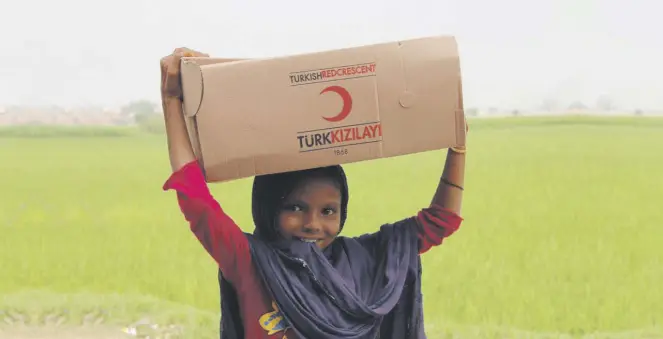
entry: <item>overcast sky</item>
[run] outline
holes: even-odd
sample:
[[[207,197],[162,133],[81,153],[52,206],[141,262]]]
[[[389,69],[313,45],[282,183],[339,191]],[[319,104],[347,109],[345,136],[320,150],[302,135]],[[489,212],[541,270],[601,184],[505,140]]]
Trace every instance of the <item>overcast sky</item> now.
[[[538,104],[547,96],[568,100],[580,99],[592,105],[599,94],[610,94],[621,107],[663,107],[663,4],[657,5],[655,0],[455,0],[379,0],[293,1],[255,0],[124,0],[102,1],[63,0],[6,0],[0,6],[0,105],[22,104],[93,105],[118,106],[130,100],[146,98],[157,101],[159,97],[159,58],[176,47],[185,46],[223,57],[255,57],[276,56],[441,34],[456,34],[460,46],[467,106],[525,107]]]

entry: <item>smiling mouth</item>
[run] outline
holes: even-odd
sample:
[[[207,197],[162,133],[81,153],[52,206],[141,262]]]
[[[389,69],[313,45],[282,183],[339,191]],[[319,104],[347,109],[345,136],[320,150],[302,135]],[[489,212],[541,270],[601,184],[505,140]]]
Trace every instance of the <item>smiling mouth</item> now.
[[[323,239],[313,239],[297,238],[301,241],[309,243],[315,243],[322,240]]]

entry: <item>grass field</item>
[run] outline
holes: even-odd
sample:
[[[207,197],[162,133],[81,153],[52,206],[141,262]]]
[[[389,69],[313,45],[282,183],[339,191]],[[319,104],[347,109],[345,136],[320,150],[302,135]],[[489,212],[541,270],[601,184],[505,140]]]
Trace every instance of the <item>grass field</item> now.
[[[625,118],[508,118],[471,121],[462,229],[441,246],[424,255],[424,299],[428,338],[452,338],[444,334],[460,333],[470,337],[503,338],[523,334],[580,336],[599,332],[626,338],[663,338],[663,119]],[[13,312],[29,315],[59,314],[67,323],[81,322],[86,314],[100,309],[108,324],[127,324],[148,315],[155,321],[185,324],[198,338],[217,337],[219,299],[215,265],[189,231],[178,208],[174,193],[160,190],[170,171],[163,136],[134,133],[108,133],[96,138],[92,132],[64,138],[55,132],[44,138],[3,131],[0,138],[0,318],[17,319]],[[442,169],[445,151],[439,151],[346,166],[351,188],[350,209],[346,235],[374,231],[381,224],[408,216],[429,203]],[[252,230],[250,214],[250,179],[210,186],[222,206],[246,230]]]

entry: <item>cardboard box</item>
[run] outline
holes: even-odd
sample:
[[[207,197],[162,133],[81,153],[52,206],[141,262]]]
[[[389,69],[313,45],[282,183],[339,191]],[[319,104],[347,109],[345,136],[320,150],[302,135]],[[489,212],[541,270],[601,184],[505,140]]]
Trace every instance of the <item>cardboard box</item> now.
[[[202,163],[208,182],[219,182],[266,174],[337,164],[343,164],[441,149],[464,144],[465,134],[460,61],[455,37],[439,36],[283,57],[247,60],[212,58],[184,58],[181,63],[185,114],[190,135],[196,155]]]

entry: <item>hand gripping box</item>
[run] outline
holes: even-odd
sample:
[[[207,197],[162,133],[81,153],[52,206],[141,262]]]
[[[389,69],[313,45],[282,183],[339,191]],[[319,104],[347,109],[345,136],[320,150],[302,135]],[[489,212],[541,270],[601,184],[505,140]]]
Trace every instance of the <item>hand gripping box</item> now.
[[[351,163],[441,149],[465,144],[465,125],[462,95],[462,83],[458,48],[454,37],[438,36],[313,53],[264,59],[183,58],[181,65],[185,118],[194,150],[203,167],[207,182],[221,182],[259,175],[331,165]]]

